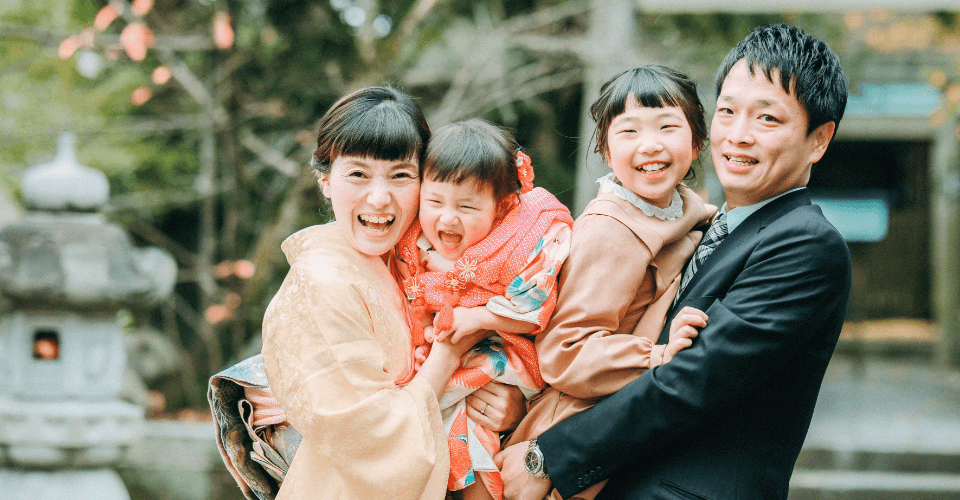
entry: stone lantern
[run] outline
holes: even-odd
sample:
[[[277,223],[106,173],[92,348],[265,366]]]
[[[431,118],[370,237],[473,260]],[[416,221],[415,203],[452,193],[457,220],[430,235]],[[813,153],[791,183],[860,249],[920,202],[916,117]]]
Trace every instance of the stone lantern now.
[[[117,398],[126,361],[121,329],[116,319],[119,309],[147,306],[169,295],[176,280],[176,264],[167,253],[157,248],[135,249],[121,227],[108,223],[97,210],[107,202],[109,191],[106,175],[76,162],[73,134],[63,134],[55,161],[29,169],[22,179],[22,193],[27,211],[20,220],[0,229],[0,500],[91,499],[129,499],[120,477],[110,467],[120,460],[124,451],[138,437],[144,410]]]

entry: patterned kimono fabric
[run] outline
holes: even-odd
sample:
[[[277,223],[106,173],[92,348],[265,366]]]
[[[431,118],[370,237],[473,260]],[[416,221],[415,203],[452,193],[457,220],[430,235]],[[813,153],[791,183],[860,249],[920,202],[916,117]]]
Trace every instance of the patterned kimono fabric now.
[[[573,222],[568,209],[546,190],[537,188],[520,196],[520,201],[483,240],[467,250],[455,263],[454,269],[448,272],[427,272],[421,264],[417,240],[422,231],[418,222],[414,223],[397,245],[399,257],[408,267],[411,275],[404,280],[403,288],[411,302],[413,350],[426,345],[420,325],[422,314],[435,313],[434,327],[439,331],[450,327],[454,306],[482,307],[493,297],[507,295],[516,300],[529,301],[527,310],[540,309],[537,319],[538,329],[525,335],[503,332],[480,343],[465,355],[440,400],[451,456],[451,467],[448,489],[459,490],[475,482],[478,472],[494,499],[502,499],[502,480],[492,458],[500,449],[499,434],[476,424],[466,417],[464,397],[491,381],[519,386],[528,399],[544,388],[532,339],[546,324],[556,304],[556,279],[565,254],[556,256],[542,250],[556,236],[557,221],[570,228]]]

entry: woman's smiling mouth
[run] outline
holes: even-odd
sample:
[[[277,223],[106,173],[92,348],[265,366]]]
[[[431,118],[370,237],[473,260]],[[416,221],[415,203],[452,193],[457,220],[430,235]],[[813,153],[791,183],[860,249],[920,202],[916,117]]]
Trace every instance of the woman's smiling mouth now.
[[[387,230],[392,225],[395,220],[395,215],[390,215],[361,214],[357,217],[361,225],[366,228],[374,231],[383,232]]]

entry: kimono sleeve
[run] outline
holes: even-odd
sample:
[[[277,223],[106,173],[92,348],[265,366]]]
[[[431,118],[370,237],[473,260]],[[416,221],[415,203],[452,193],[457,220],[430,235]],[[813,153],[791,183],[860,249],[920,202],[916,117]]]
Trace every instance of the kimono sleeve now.
[[[402,388],[395,386],[394,377],[386,371],[389,358],[382,345],[405,349],[402,332],[379,332],[376,308],[382,306],[371,294],[390,294],[391,290],[365,284],[362,277],[350,276],[346,266],[321,266],[302,262],[294,264],[265,314],[263,356],[265,368],[276,396],[293,426],[303,434],[304,439],[291,470],[295,469],[305,446],[323,458],[324,470],[300,471],[307,474],[336,474],[341,484],[358,498],[421,498],[426,488],[432,488],[432,477],[446,477],[434,473],[435,469],[449,467],[449,460],[437,398],[428,383],[418,378]]]
[[[545,328],[556,306],[558,291],[557,282],[561,267],[569,255],[571,242],[571,227],[563,221],[553,221],[529,257],[526,266],[509,284],[503,295],[493,297],[487,303],[487,310],[499,316],[522,321],[537,325],[532,334],[538,333]]]

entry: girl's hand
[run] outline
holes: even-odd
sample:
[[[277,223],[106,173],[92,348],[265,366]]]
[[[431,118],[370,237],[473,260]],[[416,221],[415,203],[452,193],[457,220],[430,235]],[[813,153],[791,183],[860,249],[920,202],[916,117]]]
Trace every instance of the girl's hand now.
[[[485,314],[489,314],[485,306],[469,307],[462,307],[458,306],[453,309],[453,322],[450,329],[435,332],[437,341],[441,342],[448,341],[454,344],[458,344],[464,337],[483,329],[483,320]]]
[[[465,398],[467,416],[490,431],[501,432],[514,430],[518,425],[527,412],[526,402],[523,393],[518,387],[497,382],[490,382]]]
[[[676,353],[692,345],[692,339],[698,336],[699,330],[707,325],[708,318],[705,313],[693,307],[686,306],[680,310],[671,323],[668,345],[664,348],[663,363],[669,362]]]

